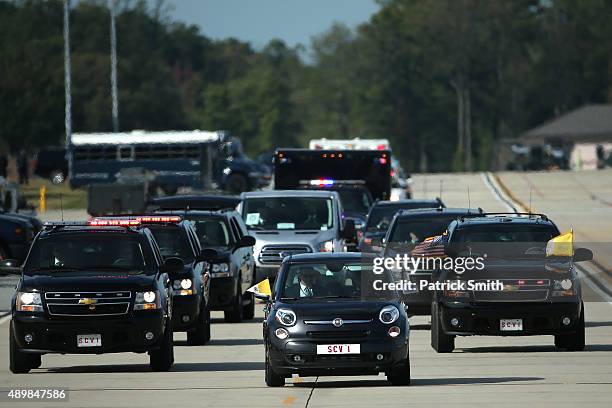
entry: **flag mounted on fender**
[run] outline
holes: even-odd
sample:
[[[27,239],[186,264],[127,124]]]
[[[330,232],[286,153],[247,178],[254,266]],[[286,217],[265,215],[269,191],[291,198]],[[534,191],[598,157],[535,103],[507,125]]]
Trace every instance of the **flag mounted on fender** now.
[[[256,295],[264,295],[271,296],[272,294],[270,286],[270,283],[268,278],[266,278],[266,279],[258,283],[247,290],[248,292],[252,292]]]
[[[570,230],[555,237],[551,239],[547,242],[546,249],[546,257],[555,256],[569,257],[573,256],[573,230]]]

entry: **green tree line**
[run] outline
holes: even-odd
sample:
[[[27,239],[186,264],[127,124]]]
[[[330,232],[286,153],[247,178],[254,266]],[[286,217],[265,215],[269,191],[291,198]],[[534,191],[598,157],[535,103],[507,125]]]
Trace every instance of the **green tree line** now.
[[[311,57],[302,59],[303,49],[274,40],[260,50],[235,39],[214,41],[203,35],[198,28],[171,19],[162,0],[153,6],[143,0],[120,0],[117,4],[117,24],[120,121],[122,130],[224,129],[241,138],[248,153],[253,155],[281,146],[305,146],[310,138],[388,138],[404,166],[412,172],[489,169],[496,140],[514,136],[551,118],[587,103],[604,103],[610,100],[612,67],[612,2],[604,0],[379,0],[379,11],[367,22],[354,29],[338,24],[314,37],[306,49]],[[33,150],[45,145],[62,143],[64,135],[62,4],[60,0],[0,1],[0,148]],[[106,0],[79,1],[71,11],[73,130],[82,132],[111,131],[109,13]]]

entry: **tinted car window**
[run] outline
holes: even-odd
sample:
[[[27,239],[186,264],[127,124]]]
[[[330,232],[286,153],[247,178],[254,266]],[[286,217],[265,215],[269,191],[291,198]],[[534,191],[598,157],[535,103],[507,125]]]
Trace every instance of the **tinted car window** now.
[[[180,257],[185,263],[192,262],[194,258],[193,255],[192,250],[185,234],[180,228],[152,228],[151,230],[159,247],[162,257],[165,259],[169,257]]]
[[[137,272],[143,271],[146,265],[144,252],[140,242],[136,239],[116,236],[108,234],[99,234],[93,233],[64,236],[52,236],[39,240],[34,244],[30,255],[24,269],[25,274],[33,273],[41,269],[52,271],[56,269],[68,270],[72,268],[77,269],[93,269],[105,267]]]
[[[389,243],[411,243],[415,244],[421,242],[426,238],[439,235],[445,232],[449,224],[456,217],[430,217],[426,218],[416,217],[414,218],[407,218],[398,220],[397,224],[393,229],[389,238]]]
[[[243,219],[244,219],[248,229],[269,230],[325,230],[330,229],[333,225],[332,200],[327,198],[307,197],[268,197],[266,198],[251,198],[244,201]]]
[[[300,264],[291,265],[283,276],[280,297],[285,298],[315,299],[326,298],[387,298],[396,296],[395,292],[382,291],[374,290],[373,281],[378,280],[390,281],[390,276],[386,274],[380,275],[374,274],[372,265],[359,263],[333,264],[316,263],[310,264]]]
[[[194,221],[195,231],[202,247],[206,247],[217,246],[224,247],[228,246],[230,241],[228,227],[223,219],[211,218],[207,219]]]
[[[518,259],[545,258],[546,243],[560,232],[555,228],[545,225],[505,225],[500,223],[493,225],[478,225],[457,229],[452,238],[452,244],[455,248],[459,256],[483,256],[499,258]]]
[[[392,205],[376,206],[373,208],[368,216],[366,227],[366,231],[371,232],[383,232],[387,230],[396,212],[407,209],[430,208],[436,208],[440,205],[436,203],[420,203],[416,202],[413,204],[408,204],[404,203],[396,205]]]
[[[366,191],[359,189],[340,189],[336,190],[340,196],[341,201],[345,211],[350,212],[365,214],[368,212],[372,202],[370,195]]]

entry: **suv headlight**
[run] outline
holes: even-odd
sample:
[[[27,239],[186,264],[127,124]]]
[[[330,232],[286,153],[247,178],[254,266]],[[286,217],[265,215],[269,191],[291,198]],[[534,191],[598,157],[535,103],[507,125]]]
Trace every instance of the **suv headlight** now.
[[[334,250],[334,248],[333,241],[331,240],[329,241],[322,242],[318,244],[318,251],[321,252],[333,252]]]
[[[16,311],[33,312],[43,312],[41,297],[40,293],[26,292],[18,292],[16,298]]]
[[[161,299],[158,291],[148,291],[144,292],[136,292],[135,299],[134,310],[152,310],[161,308]]]
[[[190,295],[194,294],[194,289],[192,289],[192,280],[190,279],[177,279],[173,281],[173,294],[179,296]]]
[[[212,264],[211,269],[211,277],[215,278],[222,277],[230,277],[229,268],[229,264],[227,263],[219,263],[215,264]]]
[[[564,279],[562,280],[553,280],[553,286],[552,297],[570,297],[576,295],[575,288],[573,282],[569,279]]]
[[[288,309],[278,309],[276,312],[275,316],[277,321],[281,324],[285,326],[294,326],[297,320],[296,315],[292,310]]]
[[[379,320],[384,324],[391,324],[395,322],[399,317],[400,315],[399,311],[396,306],[389,305],[382,308],[379,314]]]

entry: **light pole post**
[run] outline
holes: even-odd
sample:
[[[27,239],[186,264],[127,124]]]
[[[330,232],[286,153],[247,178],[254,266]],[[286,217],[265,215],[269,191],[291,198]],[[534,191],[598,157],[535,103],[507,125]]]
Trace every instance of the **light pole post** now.
[[[117,89],[118,88],[117,79],[117,61],[116,46],[117,48],[116,37],[115,12],[115,0],[109,0],[110,14],[110,27],[111,59],[111,84],[112,106],[112,116],[113,132],[119,132],[119,109]]]

